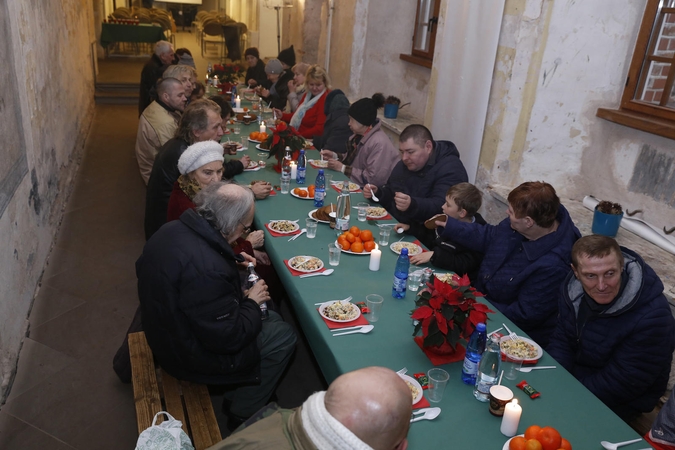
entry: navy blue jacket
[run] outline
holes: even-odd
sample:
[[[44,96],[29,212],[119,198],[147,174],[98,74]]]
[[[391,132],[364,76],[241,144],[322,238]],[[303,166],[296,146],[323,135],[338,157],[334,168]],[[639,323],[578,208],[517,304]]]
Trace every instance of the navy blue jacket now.
[[[260,381],[260,354],[256,340],[262,328],[260,308],[254,301],[243,296],[234,252],[223,236],[191,208],[177,220],[167,223],[158,230],[145,245],[142,255],[136,264],[143,328],[154,355],[163,369],[178,379],[200,383],[218,385]]]
[[[478,269],[483,258],[483,253],[468,249],[456,240],[442,237],[442,228],[436,228],[436,237],[433,248],[433,254],[430,260],[431,264],[437,267],[455,272],[460,275],[467,274],[473,283],[476,278]],[[482,216],[478,212],[474,216],[474,223],[485,225],[486,223]]]
[[[671,368],[672,353],[675,347],[675,322],[667,300],[663,294],[663,284],[652,268],[645,263],[640,256],[630,250],[622,248],[624,259],[624,272],[628,280],[619,297],[607,310],[590,316],[584,325],[578,324],[577,314],[585,293],[581,284],[571,272],[560,289],[559,306],[560,311],[556,329],[547,351],[552,356],[603,402],[621,417],[628,418],[642,412],[651,411],[666,388]]]
[[[572,245],[581,236],[566,210],[561,204],[556,220],[560,223],[556,231],[533,241],[529,241],[521,234],[512,229],[508,217],[496,226],[490,225],[468,224],[449,218],[442,236],[453,239],[468,248],[485,253],[483,258],[474,287],[485,295],[492,304],[543,347],[547,345],[555,324],[557,313],[557,294],[564,279],[571,272],[570,259]]]

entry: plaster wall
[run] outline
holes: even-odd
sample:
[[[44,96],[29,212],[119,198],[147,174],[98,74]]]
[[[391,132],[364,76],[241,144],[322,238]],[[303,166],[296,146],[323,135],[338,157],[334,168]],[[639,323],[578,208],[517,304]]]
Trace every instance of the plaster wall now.
[[[45,2],[41,0],[9,0],[0,3],[0,26],[3,30],[0,46],[3,59],[0,101],[0,114],[11,114],[17,121],[0,120],[0,136],[13,138],[16,144],[2,149],[4,164],[9,154],[19,163],[24,160],[24,170],[17,170],[15,165],[0,174],[0,194],[7,206],[0,212],[0,234],[3,238],[0,253],[0,402],[4,401],[16,367],[19,351],[27,330],[27,317],[70,190],[93,114],[93,74],[92,43],[95,39],[92,2],[85,0],[63,0],[59,2]]]
[[[352,56],[352,48],[355,37],[354,30],[355,17],[354,16],[357,0],[340,0],[335,2],[335,6],[332,25],[332,32],[330,50],[330,60],[329,73],[333,87],[343,90],[347,97],[352,98],[352,94],[350,88],[350,71]],[[326,57],[324,53],[321,60]]]

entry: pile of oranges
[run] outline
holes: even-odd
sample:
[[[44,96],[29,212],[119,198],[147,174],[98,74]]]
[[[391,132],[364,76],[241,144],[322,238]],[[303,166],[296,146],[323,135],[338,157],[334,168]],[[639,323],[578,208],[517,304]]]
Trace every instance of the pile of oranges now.
[[[509,450],[572,450],[572,446],[566,439],[562,438],[559,432],[554,428],[549,426],[543,427],[536,425],[531,425],[525,432],[524,436],[515,436],[509,443]]]
[[[259,132],[255,131],[250,133],[249,137],[251,140],[258,141],[262,142],[268,139],[268,134],[265,132]]]
[[[338,243],[343,250],[348,250],[355,253],[369,252],[376,248],[373,235],[370,230],[361,230],[356,226],[352,226],[349,230],[338,237]]]
[[[297,188],[293,189],[293,193],[299,197],[306,198],[314,198],[315,192],[315,186],[313,185],[309,185],[306,189],[302,188]]]

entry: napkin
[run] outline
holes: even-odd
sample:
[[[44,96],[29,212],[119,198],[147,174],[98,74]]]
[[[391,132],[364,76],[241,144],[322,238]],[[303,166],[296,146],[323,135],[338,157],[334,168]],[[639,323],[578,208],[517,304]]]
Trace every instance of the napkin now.
[[[289,237],[297,234],[301,232],[301,229],[296,230],[295,232],[289,233],[280,233],[270,228],[268,223],[266,223],[265,226],[269,233],[274,237]]]
[[[366,318],[362,315],[352,321],[348,322],[340,323],[331,321],[327,319],[320,315],[323,321],[325,322],[329,329],[338,329],[350,327],[355,326],[368,325],[369,323]],[[319,311],[319,309],[316,310]]]
[[[298,271],[290,267],[289,263],[287,262],[290,260],[285,259],[284,262],[286,266],[293,276],[298,276],[307,274],[308,273]],[[309,273],[318,273],[323,272],[327,269],[325,267],[321,269]]]
[[[245,171],[257,171],[261,169],[261,167],[262,166],[258,165],[253,168],[247,168],[243,170]]]
[[[437,366],[464,360],[465,354],[465,349],[458,343],[459,350],[453,354],[445,355],[435,353],[431,351],[423,346],[423,342],[424,338],[421,336],[416,336],[414,339],[415,343],[419,346],[435,367]]]
[[[425,248],[419,240],[416,240],[412,242],[422,248],[422,252],[427,252],[430,250],[425,249]]]
[[[419,409],[422,408],[430,407],[430,404],[427,399],[423,395],[420,401],[413,405],[413,410]]]

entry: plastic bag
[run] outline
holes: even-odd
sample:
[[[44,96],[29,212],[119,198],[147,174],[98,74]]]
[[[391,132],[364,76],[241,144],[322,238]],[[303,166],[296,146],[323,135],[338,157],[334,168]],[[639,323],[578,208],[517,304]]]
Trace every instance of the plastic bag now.
[[[188,436],[182,429],[182,422],[173,418],[168,412],[160,411],[155,415],[151,426],[143,431],[139,436],[135,450],[195,450]],[[157,425],[156,422],[160,414],[164,414],[168,419]]]

